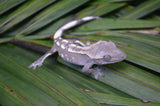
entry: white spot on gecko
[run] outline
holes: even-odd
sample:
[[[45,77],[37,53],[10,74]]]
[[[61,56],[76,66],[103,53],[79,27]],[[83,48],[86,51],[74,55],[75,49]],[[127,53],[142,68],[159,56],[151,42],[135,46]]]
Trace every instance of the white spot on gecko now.
[[[63,41],[61,42],[68,43],[68,41],[66,40],[61,40]]]
[[[81,46],[77,46],[74,44],[70,44],[68,48],[68,51],[73,53],[77,52],[78,54],[78,50],[83,48]]]
[[[56,44],[59,46],[60,46],[60,44],[57,40]]]
[[[74,44],[70,44],[69,47],[76,47],[76,45]]]
[[[63,44],[61,44],[61,48],[64,49],[65,49],[65,45]]]
[[[77,43],[84,47],[86,45],[78,40],[76,40],[75,43]]]
[[[73,51],[71,46],[70,48],[69,46],[68,51],[71,52]]]

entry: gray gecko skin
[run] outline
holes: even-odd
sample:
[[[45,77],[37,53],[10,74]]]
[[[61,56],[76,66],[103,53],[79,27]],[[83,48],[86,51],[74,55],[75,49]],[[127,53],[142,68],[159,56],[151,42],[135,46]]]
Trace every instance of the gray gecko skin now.
[[[122,51],[116,47],[115,43],[111,41],[99,41],[91,45],[89,44],[85,44],[78,40],[64,39],[61,37],[64,31],[82,23],[88,21],[96,19],[100,19],[100,17],[94,16],[88,16],[81,19],[72,21],[66,24],[57,30],[54,36],[54,46],[46,53],[36,61],[29,66],[28,68],[32,68],[35,70],[38,65],[40,67],[45,59],[49,56],[56,52],[58,52],[59,56],[65,60],[71,63],[78,65],[85,66],[82,68],[82,72],[88,74],[94,75],[95,79],[98,79],[98,76],[103,76],[102,72],[101,74],[101,69],[96,67],[97,68],[92,68],[92,67],[94,64],[101,65],[107,64],[114,63],[124,60],[126,58],[126,54]]]

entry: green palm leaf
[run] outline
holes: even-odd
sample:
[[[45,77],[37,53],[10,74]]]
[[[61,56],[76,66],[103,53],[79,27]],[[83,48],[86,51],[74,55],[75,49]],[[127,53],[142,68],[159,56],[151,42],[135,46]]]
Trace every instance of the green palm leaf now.
[[[21,105],[53,105],[51,106],[60,105],[64,105],[68,106],[73,105],[103,105],[107,104],[112,105],[130,105],[139,106],[143,105],[156,106],[160,105],[160,75],[159,77],[160,69],[160,39],[159,35],[160,17],[157,13],[159,6],[159,0],[154,1],[150,0],[145,1],[131,0],[83,0],[23,0],[19,1],[15,0],[0,0],[0,60],[0,105],[14,106]],[[120,49],[121,49],[127,54],[127,58],[125,61],[113,64],[104,65],[103,68],[104,77],[100,77],[97,81],[91,76],[86,75],[81,72],[82,67],[71,64],[63,60],[55,54],[47,59],[44,63],[42,67],[36,69],[35,71],[27,69],[30,64],[37,59],[53,45],[53,40],[51,39],[58,28],[68,21],[81,18],[88,15],[102,16],[102,20],[95,20],[79,26],[69,32],[64,34],[64,38],[78,39],[84,42],[89,40],[93,43],[99,40],[114,41]]]

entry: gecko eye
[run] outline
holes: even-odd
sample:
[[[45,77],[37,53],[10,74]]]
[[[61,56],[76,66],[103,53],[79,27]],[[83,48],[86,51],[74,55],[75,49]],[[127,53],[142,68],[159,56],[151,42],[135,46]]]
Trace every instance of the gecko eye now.
[[[108,61],[112,58],[111,57],[110,55],[106,55],[102,58],[106,61]]]

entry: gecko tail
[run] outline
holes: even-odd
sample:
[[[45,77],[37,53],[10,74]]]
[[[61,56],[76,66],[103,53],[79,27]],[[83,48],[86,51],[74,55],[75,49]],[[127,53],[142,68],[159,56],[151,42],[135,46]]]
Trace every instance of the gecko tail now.
[[[88,16],[81,18],[82,19],[72,21],[66,24],[57,30],[54,36],[54,39],[56,39],[62,36],[64,31],[69,29],[82,23],[88,21],[98,19],[102,19],[100,17],[96,16]]]

